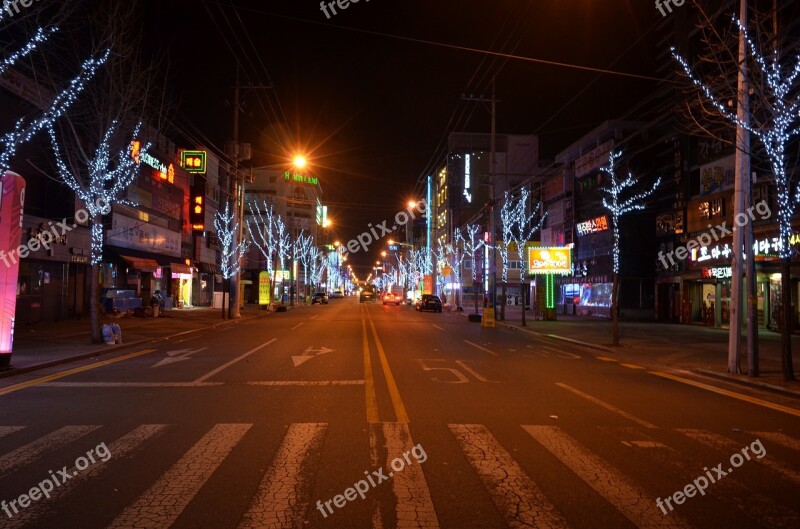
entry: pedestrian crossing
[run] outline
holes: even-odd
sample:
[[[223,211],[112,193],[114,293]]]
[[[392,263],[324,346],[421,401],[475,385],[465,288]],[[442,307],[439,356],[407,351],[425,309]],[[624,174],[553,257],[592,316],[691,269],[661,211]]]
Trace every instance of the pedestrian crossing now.
[[[578,497],[590,498],[605,510],[605,517],[624,519],[634,527],[659,529],[705,527],[708,521],[695,519],[706,501],[714,501],[736,514],[730,515],[744,527],[800,528],[800,506],[781,497],[774,498],[749,481],[755,473],[778,484],[774,487],[797,491],[800,475],[800,440],[781,431],[755,431],[732,434],[694,428],[655,430],[646,426],[574,428],[545,424],[520,424],[510,430],[479,424],[449,423],[434,433],[430,428],[416,432],[414,441],[407,422],[376,424],[381,450],[363,454],[365,464],[385,469],[391,482],[366,493],[378,514],[367,515],[361,523],[349,517],[360,510],[351,504],[322,516],[314,505],[322,496],[317,478],[325,464],[329,427],[327,423],[295,423],[273,434],[276,448],[266,456],[270,462],[235,516],[238,529],[328,527],[425,528],[453,527],[451,502],[460,502],[458,509],[468,511],[477,498],[460,497],[452,488],[455,479],[473,479],[495,510],[496,520],[480,520],[481,527],[536,528],[556,529],[593,526],[580,520],[587,515],[572,503]],[[4,512],[0,512],[0,528],[43,527],[94,482],[119,482],[119,466],[132,461],[144,465],[171,442],[165,434],[181,430],[179,425],[145,424],[134,426],[108,442],[109,460],[81,469],[78,461],[65,472],[73,477],[53,489],[48,496],[25,506],[8,504],[26,490],[10,490],[6,480],[30,476],[33,485],[38,473],[25,471],[31,466],[76,456],[75,448],[103,434],[104,425],[66,425],[31,440],[24,425],[0,426],[1,445],[10,447],[0,456],[0,494]],[[151,482],[134,489],[128,502],[106,518],[87,518],[85,526],[115,529],[151,529],[181,526],[181,517],[206,487],[213,487],[220,470],[245,456],[237,448],[258,433],[252,423],[218,423],[197,431],[196,436],[157,472]],[[670,497],[719,461],[725,462],[757,438],[764,450],[763,457],[748,459],[746,472],[735,471],[709,485],[702,495],[665,514],[656,506],[656,498]],[[427,447],[425,459],[398,464],[399,456],[415,447]],[[578,484],[571,494],[556,493],[552,481]],[[349,482],[363,478],[360,467],[341,479]],[[644,467],[626,464],[629,459],[646,462]],[[442,458],[457,462],[454,467],[443,466]]]

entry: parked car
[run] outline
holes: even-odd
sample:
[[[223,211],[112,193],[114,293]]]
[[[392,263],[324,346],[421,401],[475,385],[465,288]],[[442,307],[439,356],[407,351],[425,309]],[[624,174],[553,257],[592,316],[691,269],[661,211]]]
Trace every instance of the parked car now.
[[[391,304],[400,305],[402,301],[402,298],[398,296],[391,292],[384,293],[382,300],[384,305]]]
[[[360,292],[359,299],[360,303],[367,302],[375,302],[376,296],[374,289],[367,287]]]
[[[331,299],[338,298],[344,298],[344,294],[340,291],[335,291],[331,293],[330,297]]]
[[[435,295],[425,294],[416,302],[415,309],[418,311],[431,311],[441,313],[442,311],[442,303],[439,297]]]
[[[322,304],[328,304],[328,297],[326,293],[322,292],[318,292],[313,294],[312,299],[311,301],[312,305],[317,303]]]

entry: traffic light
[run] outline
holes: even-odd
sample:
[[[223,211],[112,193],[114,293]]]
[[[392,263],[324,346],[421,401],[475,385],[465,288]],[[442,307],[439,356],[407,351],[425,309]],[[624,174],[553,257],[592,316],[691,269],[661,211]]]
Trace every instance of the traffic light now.
[[[205,199],[203,186],[196,186],[192,189],[190,207],[190,223],[192,227],[192,230],[195,235],[201,235],[205,230]]]

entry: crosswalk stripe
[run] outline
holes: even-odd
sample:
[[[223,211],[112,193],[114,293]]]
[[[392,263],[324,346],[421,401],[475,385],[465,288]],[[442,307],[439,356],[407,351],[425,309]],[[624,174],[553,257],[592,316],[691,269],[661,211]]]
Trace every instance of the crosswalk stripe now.
[[[538,442],[639,528],[686,528],[691,527],[686,521],[675,513],[665,516],[659,511],[652,496],[631,481],[623,474],[586,449],[574,439],[557,427],[526,425],[522,427]]]
[[[732,456],[735,452],[740,454],[743,448],[740,444],[733,440],[725,437],[705,430],[693,429],[677,429],[677,431],[702,444],[724,452],[729,452]],[[796,483],[800,483],[800,473],[767,455],[759,459],[749,453],[751,461],[755,461],[760,463],[783,477]],[[727,472],[731,472],[736,469],[731,467],[723,470]]]
[[[763,438],[775,443],[796,451],[800,451],[800,441],[781,432],[750,432],[758,438]]]
[[[779,504],[732,478],[717,481],[705,492],[735,506],[746,516],[771,528],[800,528],[800,514]],[[645,433],[632,427],[609,429],[617,431],[621,442],[640,448],[649,448],[641,452],[664,468],[673,468],[681,477],[683,483],[690,483],[695,479],[704,474],[703,465],[672,448],[655,441]]]
[[[595,404],[621,416],[646,428],[655,429],[657,427],[651,423],[641,419],[599,399],[583,392],[566,384],[560,382],[555,384],[557,386],[567,390]]]
[[[305,515],[311,500],[311,489],[307,478],[316,474],[322,445],[328,425],[324,423],[297,423],[290,426],[277,453],[260,483],[256,494],[238,527],[242,529],[296,529],[303,528],[305,524]]]
[[[100,426],[92,425],[73,425],[64,427],[8,453],[0,459],[0,477],[4,476],[20,468],[30,464],[46,452],[54,450],[65,444],[69,443],[100,428]]]
[[[26,509],[22,510],[11,518],[0,518],[0,529],[9,529],[21,527],[30,527],[41,526],[37,523],[43,515],[45,508],[52,509],[54,503],[67,496],[72,489],[79,483],[98,476],[107,469],[106,463],[98,459],[98,464],[93,464],[81,471],[77,470],[74,466],[68,471],[72,478],[67,481],[62,482],[49,493],[49,499],[45,502],[33,503]],[[111,459],[125,458],[132,453],[146,441],[160,434],[166,429],[166,425],[156,424],[150,424],[139,426],[107,446]]]
[[[109,525],[109,529],[151,529],[168,527],[173,524],[189,503],[252,425],[248,424],[217,424],[193,446],[148,490],[129,506]]]
[[[567,521],[560,515],[534,482],[528,476],[520,466],[483,425],[477,424],[448,424],[450,429],[470,463],[479,475],[491,498],[504,517],[511,529],[526,528],[556,529],[569,527]]]
[[[409,457],[411,462],[402,467],[402,471],[395,471],[388,473],[392,480],[393,491],[397,501],[396,506],[397,528],[438,529],[439,525],[427,483],[420,463]],[[405,463],[401,455],[411,451],[414,446],[407,423],[383,423],[383,429],[384,437],[386,441],[387,459],[384,468],[388,471],[394,459],[398,458]]]
[[[0,426],[0,437],[3,437],[12,434],[25,428],[24,426]]]

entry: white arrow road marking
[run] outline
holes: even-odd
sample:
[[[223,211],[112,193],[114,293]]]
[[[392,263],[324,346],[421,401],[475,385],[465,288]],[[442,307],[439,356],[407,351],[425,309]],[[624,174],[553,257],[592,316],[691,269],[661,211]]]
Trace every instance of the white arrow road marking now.
[[[158,367],[162,365],[166,365],[178,362],[189,359],[190,355],[207,349],[207,347],[203,347],[194,350],[186,349],[175,350],[167,352],[168,357],[156,363],[151,367]]]
[[[316,350],[310,346],[304,351],[303,355],[296,356],[292,356],[292,360],[295,368],[307,361],[317,356],[331,352],[335,350],[324,347],[324,346]],[[310,354],[315,352],[317,354]]]

